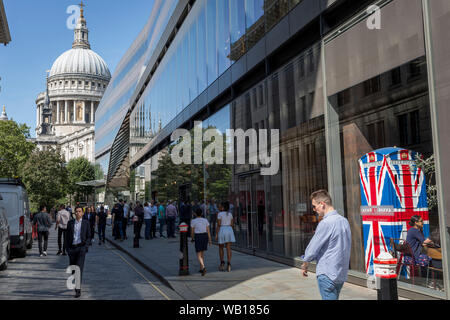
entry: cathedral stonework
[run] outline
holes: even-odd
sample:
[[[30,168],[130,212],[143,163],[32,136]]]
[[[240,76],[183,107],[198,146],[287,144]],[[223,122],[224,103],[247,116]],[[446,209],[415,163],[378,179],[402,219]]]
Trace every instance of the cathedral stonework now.
[[[47,86],[46,91],[38,95],[36,102],[36,142],[38,149],[45,150],[52,148],[61,152],[66,162],[79,157],[86,157],[91,163],[95,162],[94,152],[95,142],[94,136],[95,128],[95,113],[111,78],[110,72],[106,63],[98,54],[91,50],[88,36],[89,32],[84,15],[83,5],[81,6],[80,15],[74,33],[74,40],[72,48],[56,59],[47,77]]]

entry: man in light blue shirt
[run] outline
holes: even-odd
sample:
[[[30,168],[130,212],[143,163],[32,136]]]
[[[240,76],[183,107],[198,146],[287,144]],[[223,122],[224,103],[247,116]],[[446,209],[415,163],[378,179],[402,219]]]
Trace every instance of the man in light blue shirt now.
[[[316,273],[319,289],[323,300],[338,300],[340,292],[345,281],[347,281],[347,276],[349,267],[351,247],[351,232],[349,224],[346,218],[342,216],[333,208],[331,198],[326,190],[321,190],[314,192],[311,196],[313,210],[319,214],[323,219],[319,224],[304,254],[301,258],[304,262],[302,266],[303,272],[303,276],[307,276],[309,262],[317,260]]]

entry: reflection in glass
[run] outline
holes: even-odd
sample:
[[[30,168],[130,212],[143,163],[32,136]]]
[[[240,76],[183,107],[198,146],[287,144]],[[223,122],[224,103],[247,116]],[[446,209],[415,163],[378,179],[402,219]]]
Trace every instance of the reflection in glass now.
[[[218,57],[218,74],[220,75],[224,72],[229,68],[231,64],[230,59],[230,31],[229,8],[229,0],[217,0],[217,13],[216,17],[217,21],[216,29],[217,41],[217,48],[216,46]]]

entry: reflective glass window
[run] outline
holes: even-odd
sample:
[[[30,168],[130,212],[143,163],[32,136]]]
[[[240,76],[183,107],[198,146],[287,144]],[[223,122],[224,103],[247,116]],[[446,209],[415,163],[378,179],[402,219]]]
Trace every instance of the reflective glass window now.
[[[217,39],[217,47],[216,47],[218,55],[218,75],[220,75],[229,68],[231,64],[230,59],[230,35],[229,12],[229,0],[217,0],[217,13],[216,17],[217,21],[216,29]]]
[[[264,0],[245,0],[245,5],[246,27],[247,49],[251,48],[264,36],[265,32],[264,2]]]
[[[207,75],[208,85],[212,84],[216,80],[218,75],[217,52],[217,34],[216,36],[218,22],[216,18],[216,11],[217,9],[216,4],[216,0],[208,0],[206,6],[206,19],[207,25],[206,29],[207,35]]]
[[[206,22],[206,6],[204,1],[199,15],[197,23],[197,37],[198,41],[197,50],[197,59],[198,81],[198,87],[199,93],[203,92],[207,86],[207,49],[206,44],[207,42]]]
[[[230,24],[231,58],[232,62],[236,61],[246,52],[245,33],[246,28],[245,19],[245,3],[241,0],[229,0],[230,18]]]
[[[197,51],[197,23],[193,22],[190,27],[189,34],[189,90],[190,102],[194,100],[198,95],[197,67],[198,52]]]

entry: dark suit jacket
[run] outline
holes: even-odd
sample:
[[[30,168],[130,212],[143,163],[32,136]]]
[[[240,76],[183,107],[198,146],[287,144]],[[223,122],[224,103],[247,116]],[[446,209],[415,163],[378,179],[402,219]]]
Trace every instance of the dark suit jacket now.
[[[91,228],[94,224],[95,226],[96,218],[96,213],[86,213],[84,214],[82,219],[85,220],[89,221],[89,222],[91,226]],[[90,218],[89,216],[90,214]]]
[[[88,220],[86,219],[82,219],[82,223],[80,235],[81,240],[81,244],[85,246],[87,250],[88,248],[91,240],[90,225]],[[70,220],[68,223],[67,227],[66,240],[66,248],[71,249],[73,248],[74,228],[75,222],[77,220]]]

